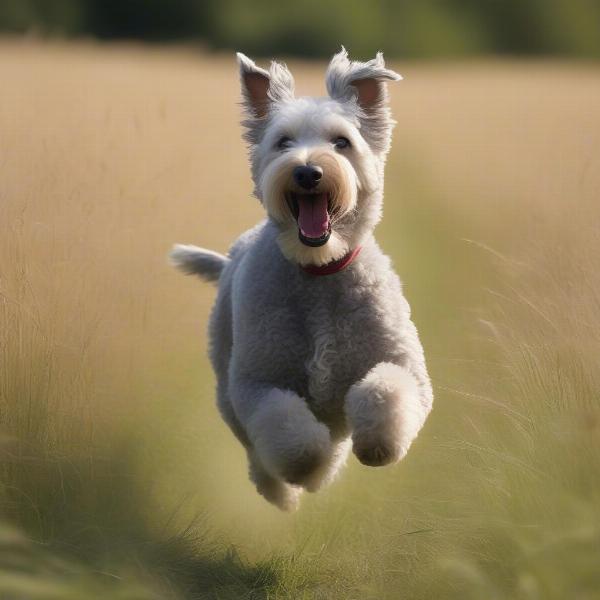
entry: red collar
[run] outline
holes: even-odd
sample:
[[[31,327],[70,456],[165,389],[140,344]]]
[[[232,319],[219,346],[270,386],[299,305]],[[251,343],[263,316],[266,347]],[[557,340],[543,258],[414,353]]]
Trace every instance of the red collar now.
[[[301,265],[301,269],[308,274],[316,276],[322,276],[334,274],[342,270],[352,263],[363,247],[359,246],[358,247],[349,252],[341,258],[321,266],[311,265]]]

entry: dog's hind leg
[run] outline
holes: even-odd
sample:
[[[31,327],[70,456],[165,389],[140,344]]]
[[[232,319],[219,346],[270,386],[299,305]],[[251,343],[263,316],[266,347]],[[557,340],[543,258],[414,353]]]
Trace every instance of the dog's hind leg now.
[[[209,325],[209,332],[210,344],[209,355],[217,381],[216,395],[218,408],[223,419],[241,443],[248,449],[250,445],[245,429],[239,421],[232,406],[228,388],[228,373],[233,343],[231,304],[231,288],[232,270],[228,269],[220,279],[217,298],[211,314]]]
[[[283,481],[275,478],[268,474],[260,462],[254,451],[248,448],[249,474],[250,478],[254,483],[259,494],[263,496],[267,501],[286,511],[295,511],[298,507],[299,499],[302,492],[302,488],[286,483]]]
[[[347,437],[338,442],[334,442],[332,455],[329,462],[320,474],[319,482],[315,486],[315,490],[328,485],[333,481],[341,469],[345,464],[352,444],[351,439]],[[315,491],[310,489],[309,489],[309,491]]]
[[[320,466],[309,474],[301,484],[308,492],[315,492],[332,483],[335,478],[345,463],[351,447],[351,440],[349,437],[341,440],[333,441],[328,460],[324,461]]]

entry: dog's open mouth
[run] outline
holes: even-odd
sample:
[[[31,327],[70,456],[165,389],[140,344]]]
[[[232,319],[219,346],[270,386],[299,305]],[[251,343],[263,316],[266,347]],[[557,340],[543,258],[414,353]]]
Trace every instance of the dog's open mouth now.
[[[330,210],[330,198],[328,193],[298,193],[290,192],[287,197],[290,209],[298,224],[299,236],[300,241],[307,246],[318,247],[326,244],[331,235]]]

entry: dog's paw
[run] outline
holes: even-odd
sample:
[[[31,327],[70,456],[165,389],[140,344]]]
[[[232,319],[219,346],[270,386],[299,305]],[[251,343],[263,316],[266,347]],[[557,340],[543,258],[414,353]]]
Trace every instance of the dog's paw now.
[[[268,397],[264,399],[256,413],[250,421],[248,429],[252,443],[262,465],[269,474],[290,484],[303,487],[309,491],[315,491],[320,485],[322,475],[326,470],[331,458],[333,450],[328,428],[317,420],[303,400],[291,391],[273,390]]]
[[[281,510],[285,512],[294,512],[299,508],[301,493],[302,495],[302,489],[298,487],[281,482],[280,481],[281,488],[276,495],[270,497],[265,494],[258,487],[257,490],[266,499],[277,506]]]
[[[355,455],[362,464],[373,467],[384,466],[399,460],[400,458],[396,449],[393,444],[386,444],[381,442],[377,442],[372,444],[366,444],[358,438],[353,441],[353,451]]]
[[[381,363],[368,373],[364,379],[351,387],[346,398],[346,414],[352,431],[353,451],[361,463],[370,466],[383,466],[399,461],[404,457],[422,425],[427,412],[420,400],[418,386],[414,376],[402,367],[388,363]]]
[[[301,488],[287,483],[268,474],[254,455],[250,452],[250,470],[249,468],[250,479],[255,483],[258,493],[262,496],[269,502],[275,505],[280,509],[287,512],[292,512],[297,510],[302,492]]]

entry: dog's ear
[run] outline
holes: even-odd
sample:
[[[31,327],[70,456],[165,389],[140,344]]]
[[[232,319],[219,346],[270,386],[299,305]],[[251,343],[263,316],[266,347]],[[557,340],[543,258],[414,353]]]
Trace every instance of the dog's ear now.
[[[285,65],[272,61],[269,71],[259,67],[250,59],[241,53],[236,53],[240,69],[241,83],[245,109],[250,117],[261,119],[265,117],[269,111],[272,103],[292,99],[294,95],[294,81],[292,75]]]
[[[375,58],[367,62],[350,61],[346,50],[342,47],[341,51],[332,58],[326,73],[326,87],[331,98],[343,102],[356,102],[359,109],[358,116],[361,122],[361,132],[374,149],[379,152],[388,152],[391,130],[394,124],[388,107],[387,82],[402,80],[401,76],[395,72],[386,68],[382,52],[377,53]]]

